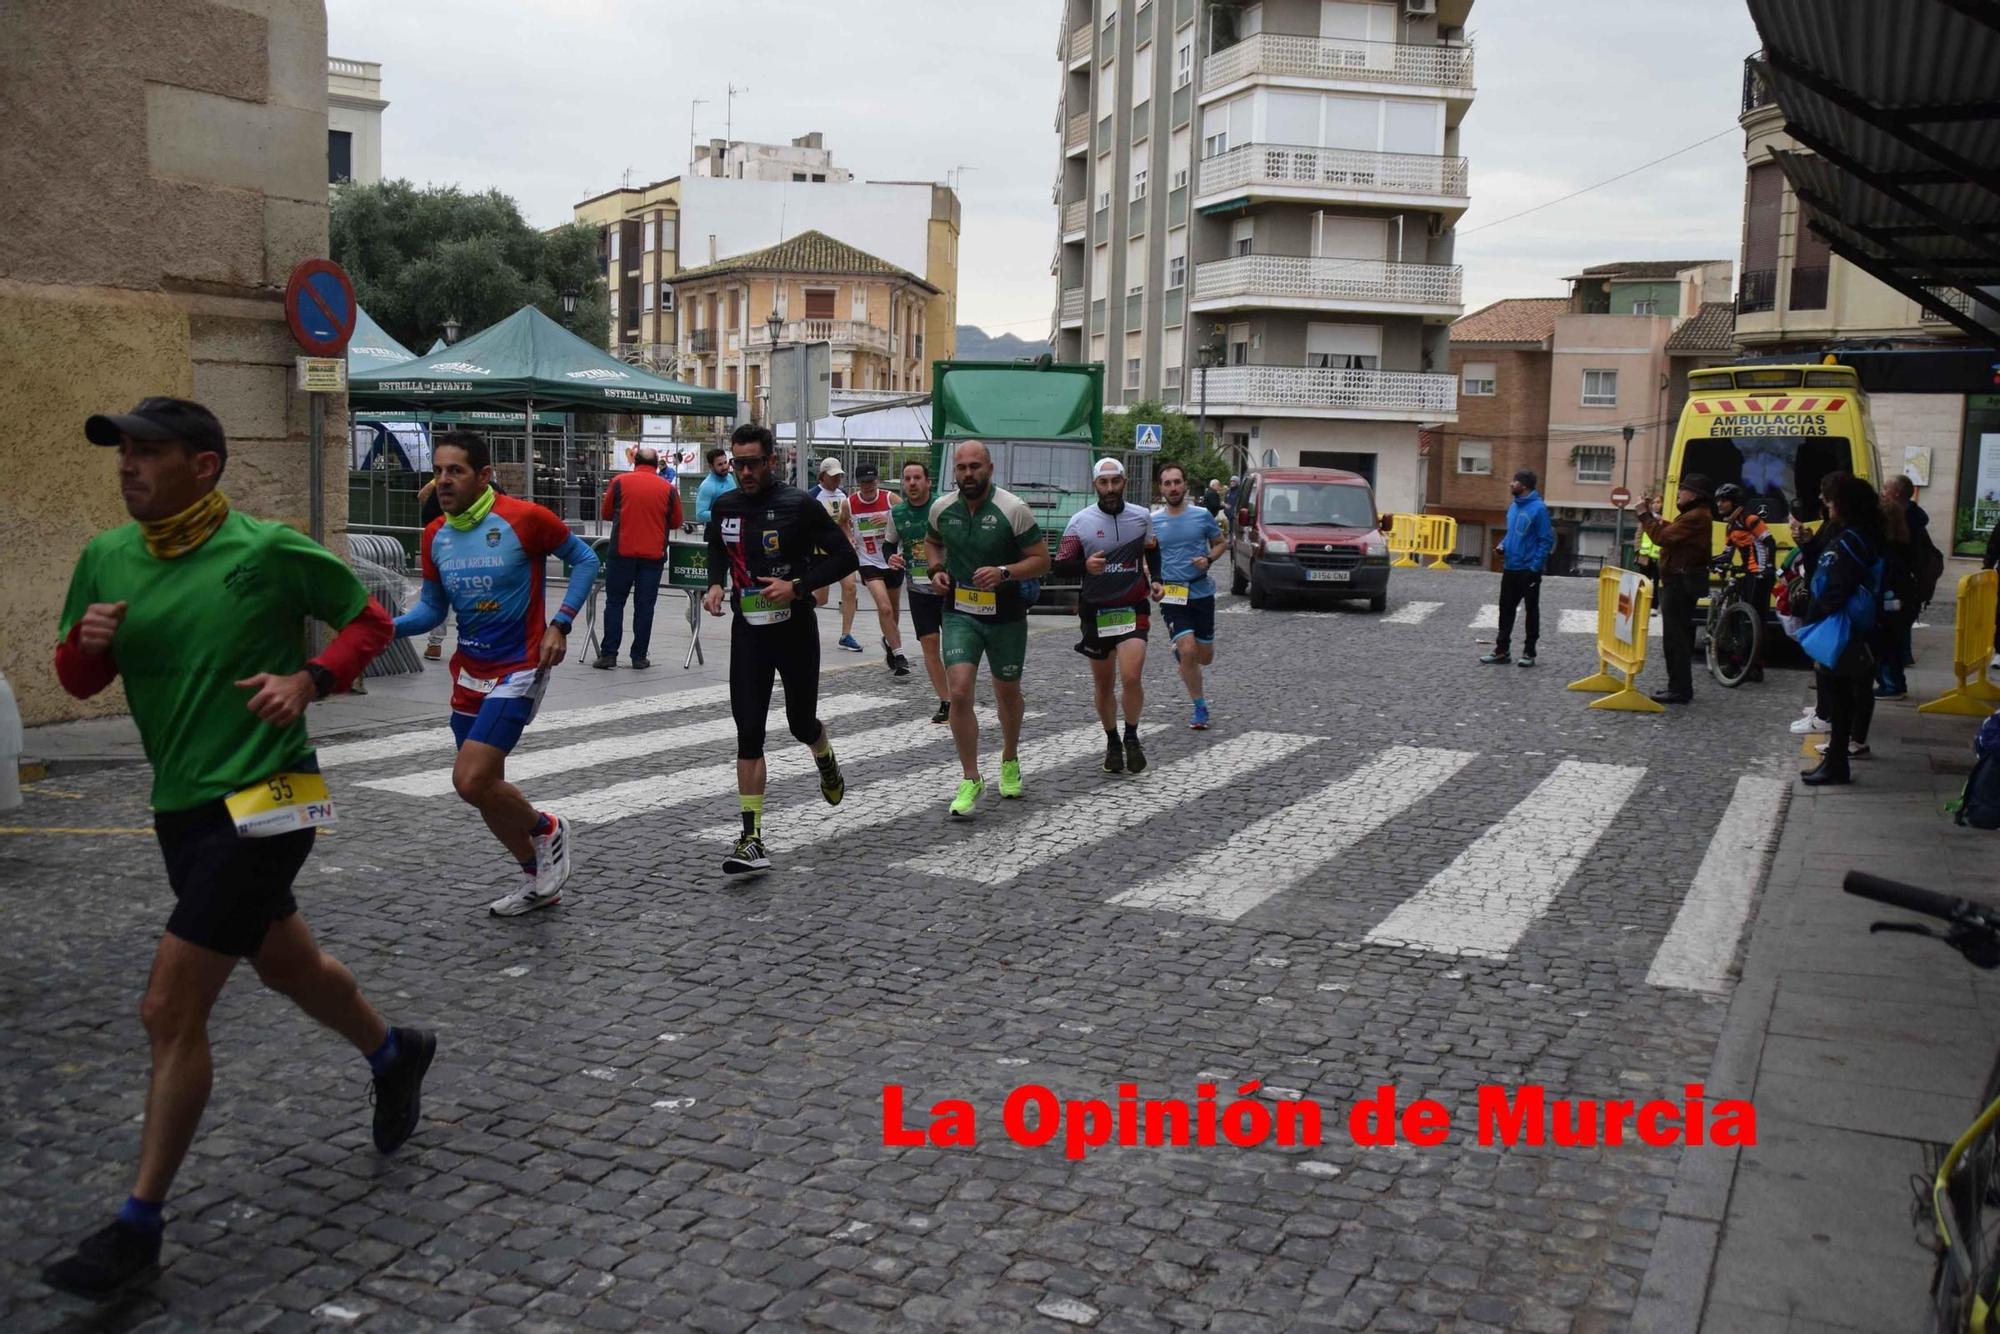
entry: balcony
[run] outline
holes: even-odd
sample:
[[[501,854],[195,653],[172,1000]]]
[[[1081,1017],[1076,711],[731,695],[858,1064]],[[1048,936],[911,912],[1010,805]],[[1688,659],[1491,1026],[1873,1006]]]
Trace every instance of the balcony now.
[[[1775,308],[1777,271],[1773,269],[1746,270],[1742,272],[1736,308],[1738,315],[1770,311]]]
[[[1068,45],[1068,64],[1073,67],[1080,63],[1087,62],[1091,53],[1092,29],[1087,22],[1071,32]]]
[[[1203,102],[1228,91],[1230,85],[1254,78],[1399,85],[1441,90],[1444,97],[1469,100],[1473,92],[1473,48],[1466,46],[1424,45],[1264,33],[1254,35],[1207,58],[1203,64]]]
[[[886,330],[861,321],[815,318],[785,322],[781,325],[779,339],[780,344],[792,344],[802,342],[829,342],[837,348],[860,349],[888,354],[891,350],[891,340]],[[769,328],[761,322],[752,326],[746,344],[751,349],[768,349],[771,342]]]
[[[717,345],[717,331],[712,328],[702,328],[689,331],[688,338],[688,350],[699,355],[715,353]]]
[[[1755,111],[1775,105],[1775,99],[1756,72],[1756,63],[1760,58],[1760,53],[1746,58],[1743,65],[1743,84],[1740,116],[1747,116]]]
[[[1462,270],[1460,266],[1408,264],[1369,260],[1297,257],[1252,254],[1197,265],[1193,309],[1219,311],[1258,307],[1456,316],[1462,313]]]
[[[1250,415],[1346,418],[1429,422],[1456,420],[1457,377],[1448,374],[1276,366],[1239,365],[1214,368],[1206,373],[1207,412],[1234,412]]]
[[[1455,215],[1469,207],[1467,162],[1463,157],[1375,152],[1355,149],[1263,144],[1248,144],[1203,160],[1198,172],[1196,208],[1241,199],[1264,199],[1314,203],[1419,204]]]
[[[1065,155],[1082,155],[1089,146],[1091,122],[1089,114],[1085,112],[1069,117],[1065,125],[1064,146]]]
[[[1084,312],[1084,289],[1079,287],[1065,289],[1061,292],[1058,323],[1060,327],[1081,326]]]
[[[1066,239],[1073,237],[1082,237],[1086,229],[1086,201],[1078,198],[1061,206],[1061,234]]]

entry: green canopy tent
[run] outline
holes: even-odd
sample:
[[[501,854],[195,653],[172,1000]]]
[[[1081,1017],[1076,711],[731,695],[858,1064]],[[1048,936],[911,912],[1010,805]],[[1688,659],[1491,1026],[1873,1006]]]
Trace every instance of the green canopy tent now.
[[[442,337],[437,337],[425,354],[427,357],[445,349],[448,345]]]
[[[415,360],[417,356],[380,328],[364,309],[357,305],[355,326],[346,349],[347,371],[350,378],[359,373],[383,369]]]
[[[568,331],[531,305],[485,330],[442,350],[412,361],[350,376],[349,401],[356,408],[482,409],[521,412],[531,453],[535,408],[566,409],[619,414],[735,416],[738,401],[732,392],[698,387],[658,376],[620,361]],[[533,499],[534,465],[528,458],[526,499]]]

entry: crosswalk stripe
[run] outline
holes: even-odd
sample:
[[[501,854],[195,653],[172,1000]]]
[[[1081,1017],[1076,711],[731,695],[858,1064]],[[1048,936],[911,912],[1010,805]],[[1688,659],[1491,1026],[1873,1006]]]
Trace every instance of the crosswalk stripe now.
[[[530,736],[612,722],[630,722],[636,719],[655,720],[666,714],[727,703],[730,696],[728,685],[717,685],[544,713],[531,726]],[[451,751],[456,743],[449,726],[402,732],[381,738],[319,747],[316,753],[321,767],[376,761],[429,751]],[[448,707],[441,697],[440,712]]]
[[[1487,605],[1480,608],[1468,628],[1476,630],[1497,630],[1499,625],[1499,608],[1495,605]]]
[[[956,757],[848,790],[840,807],[815,805],[785,812],[766,826],[765,842],[768,848],[802,847],[831,836],[843,836],[931,811],[942,818],[962,772]],[[1100,726],[1093,724],[1045,738],[1025,735],[1020,745],[1028,800],[1036,796],[1041,774],[1085,756],[1102,752],[1104,734]],[[737,834],[740,825],[734,820],[695,832],[690,839],[701,844],[726,842]],[[996,747],[982,761],[982,771],[989,779],[989,800],[998,792],[990,786],[1000,757]],[[998,737],[989,732],[988,745],[998,747]]]
[[[1382,618],[1384,624],[1420,624],[1445,604],[1438,602],[1418,601],[1404,604]]]
[[[1593,609],[1563,609],[1560,615],[1559,632],[1565,634],[1595,634],[1597,629],[1597,611]]]
[[[1745,776],[1738,780],[1730,805],[1723,814],[1687,894],[1666,937],[1655,956],[1646,979],[1650,985],[1714,992],[1728,988],[1728,972],[1771,846],[1776,837],[1790,786],[1776,779]]]
[[[1218,608],[1217,614],[1243,614],[1251,610],[1247,601],[1237,601]]]
[[[1280,759],[1319,740],[1311,736],[1251,731],[1138,777],[1109,782],[1061,806],[1058,821],[1027,819],[989,829],[970,839],[939,846],[899,863],[901,867],[923,873],[954,877],[989,886],[1004,884],[1030,869],[1120,834],[1134,822],[1205,797],[1243,775]]]
[[[1554,898],[1610,826],[1644,774],[1645,768],[1565,761],[1499,822],[1485,832],[1421,890],[1366,934],[1370,943],[1414,946],[1438,952],[1505,958]]]
[[[1387,750],[1355,772],[1251,824],[1223,842],[1188,858],[1172,871],[1113,897],[1109,902],[1119,906],[1169,910],[1233,922],[1268,899],[1298,884],[1438,788],[1476,757],[1471,752],[1397,746]],[[1283,842],[1290,860],[1275,863],[1270,853],[1274,842]]]
[[[733,760],[669,774],[658,774],[553,798],[536,798],[537,806],[581,824],[601,824],[736,792],[736,764]],[[843,765],[891,754],[930,743],[949,748],[949,737],[937,735],[946,730],[923,719],[891,724],[847,736],[833,736],[836,755]],[[816,769],[808,750],[781,733],[771,737],[773,748],[767,758],[767,775],[771,781],[812,774]],[[989,708],[977,712],[983,729],[997,726],[997,720]],[[1041,715],[1030,711],[1025,717],[1033,720]]]
[[[563,746],[516,752],[508,757],[506,778],[514,784],[552,774],[684,749],[732,742],[736,734],[733,717],[631,734],[609,736]],[[414,797],[438,797],[454,791],[452,768],[448,766],[395,777],[363,781],[354,785]],[[829,697],[817,703],[818,716],[826,720],[893,705],[895,701],[879,696],[849,694]],[[783,702],[774,705],[773,716],[782,720]]]

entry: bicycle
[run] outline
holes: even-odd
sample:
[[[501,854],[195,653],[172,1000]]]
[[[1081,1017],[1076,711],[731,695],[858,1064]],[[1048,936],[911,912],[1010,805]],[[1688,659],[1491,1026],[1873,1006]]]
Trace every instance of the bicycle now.
[[[1937,1261],[1932,1283],[1932,1331],[1936,1334],[1983,1334],[2000,1329],[1995,1313],[2000,1307],[2000,1061],[1996,1061],[1982,1090],[1982,1110],[1962,1135],[1935,1162],[1930,1179],[1916,1178],[1913,1222],[1930,1212],[1935,1230]],[[1944,931],[1918,923],[1874,922],[1869,931],[1912,933],[1944,941],[1980,969],[2000,967],[2000,908],[1853,871],[1843,881],[1844,892],[1942,920]]]
[[[1735,567],[1732,559],[1726,556],[1710,564],[1710,570],[1723,575],[1723,585],[1711,594],[1706,627],[1706,660],[1709,673],[1721,686],[1733,688],[1747,679],[1760,660],[1763,627],[1757,607],[1747,597],[1753,575],[1745,568]]]

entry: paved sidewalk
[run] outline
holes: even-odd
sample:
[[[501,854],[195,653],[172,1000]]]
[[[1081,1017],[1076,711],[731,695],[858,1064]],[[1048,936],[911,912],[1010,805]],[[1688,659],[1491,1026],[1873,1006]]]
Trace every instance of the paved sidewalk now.
[[[1952,606],[1933,603],[1918,633],[1910,700],[1878,703],[1869,759],[1855,761],[1856,785],[1825,790],[1796,786],[1706,1089],[1710,1099],[1750,1096],[1759,1112],[1756,1146],[1685,1155],[1634,1320],[1635,1330],[1771,1334],[1916,1328],[1925,1312],[1933,1260],[1911,1222],[1911,1177],[1925,1172],[1925,1146],[1948,1144],[1970,1122],[2000,1034],[2000,976],[1982,974],[1938,941],[1868,932],[1870,922],[1911,917],[1841,893],[1840,880],[1851,867],[1970,897],[2000,894],[2000,834],[1957,827],[1942,809],[1966,781],[1976,719],[1918,715],[1915,704],[1939,695],[1949,682]],[[1761,745],[1766,738],[1718,737],[1717,746]]]

